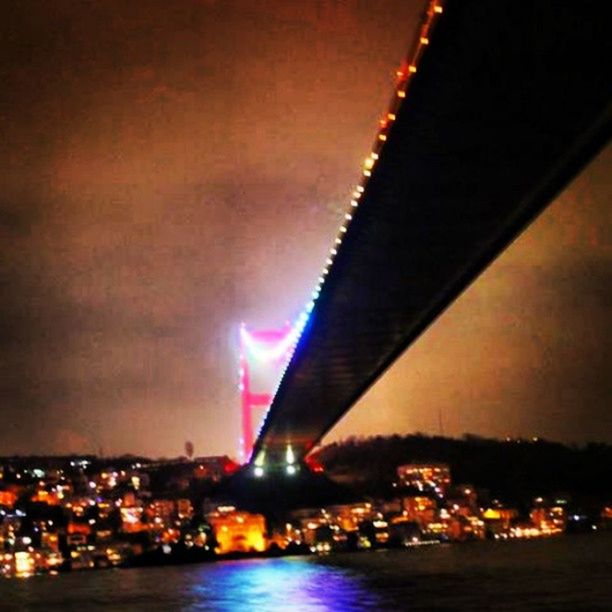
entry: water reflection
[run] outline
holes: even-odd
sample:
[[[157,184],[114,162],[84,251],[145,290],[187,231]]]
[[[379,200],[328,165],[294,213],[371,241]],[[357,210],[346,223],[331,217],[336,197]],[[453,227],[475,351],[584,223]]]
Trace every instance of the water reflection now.
[[[283,558],[275,559],[226,562],[202,569],[201,578],[192,588],[193,593],[199,601],[191,609],[211,609],[211,597],[215,599],[214,610],[252,609],[257,610],[288,610],[319,611],[376,609],[379,601],[376,595],[367,589],[359,575],[343,568],[320,565],[307,558]]]
[[[401,610],[432,612],[467,610],[554,610],[571,612],[581,610],[609,612],[612,608],[612,595],[610,591],[612,533],[514,542],[486,542],[461,545],[422,547],[418,549],[308,557],[231,561],[194,565],[99,571],[72,572],[54,577],[46,575],[20,580],[0,580],[0,610],[56,611],[126,611],[130,612],[181,611],[248,611]]]

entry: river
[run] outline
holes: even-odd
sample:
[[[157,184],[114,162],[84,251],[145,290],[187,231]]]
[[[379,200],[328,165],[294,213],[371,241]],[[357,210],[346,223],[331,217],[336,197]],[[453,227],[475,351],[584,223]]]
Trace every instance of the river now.
[[[527,610],[612,611],[612,534],[598,534],[525,541],[483,542],[421,547],[409,549],[321,556],[242,560],[183,566],[74,572],[56,576],[37,576],[26,579],[7,579],[0,582],[0,610],[156,611],[161,610],[261,611],[390,610]]]

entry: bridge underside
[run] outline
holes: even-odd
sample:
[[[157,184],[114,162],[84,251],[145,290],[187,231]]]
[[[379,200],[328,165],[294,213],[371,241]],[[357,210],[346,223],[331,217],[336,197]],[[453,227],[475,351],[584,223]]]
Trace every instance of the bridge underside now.
[[[282,461],[289,443],[296,460],[301,459],[362,395],[383,372],[550,201],[608,139],[610,123],[610,50],[606,2],[574,2],[495,0],[459,0],[447,2],[379,156],[312,313],[266,419],[252,456]]]

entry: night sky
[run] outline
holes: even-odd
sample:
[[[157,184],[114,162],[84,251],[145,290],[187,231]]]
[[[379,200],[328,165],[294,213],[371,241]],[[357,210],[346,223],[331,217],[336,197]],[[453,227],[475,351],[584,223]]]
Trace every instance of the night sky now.
[[[0,454],[92,452],[177,456],[190,439],[197,454],[237,454],[239,431],[237,344],[239,321],[266,328],[296,317],[311,292],[392,91],[395,70],[410,46],[424,2],[401,0],[219,0],[67,2],[4,2],[0,10],[0,234],[2,238]],[[612,440],[610,355],[612,147],[608,148],[391,369],[327,438],[383,433],[438,432],[454,435],[471,432],[487,436],[540,436],[565,441]]]

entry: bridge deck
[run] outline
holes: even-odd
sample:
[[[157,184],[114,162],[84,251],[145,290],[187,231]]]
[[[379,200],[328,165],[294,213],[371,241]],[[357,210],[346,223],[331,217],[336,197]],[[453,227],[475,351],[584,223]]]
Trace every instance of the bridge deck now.
[[[298,460],[329,430],[381,374],[546,205],[609,138],[611,83],[607,69],[612,58],[603,2],[574,2],[495,0],[447,1],[395,120],[386,133],[387,137],[312,313],[266,419],[253,456],[265,449],[267,457],[283,454],[288,443]]]

